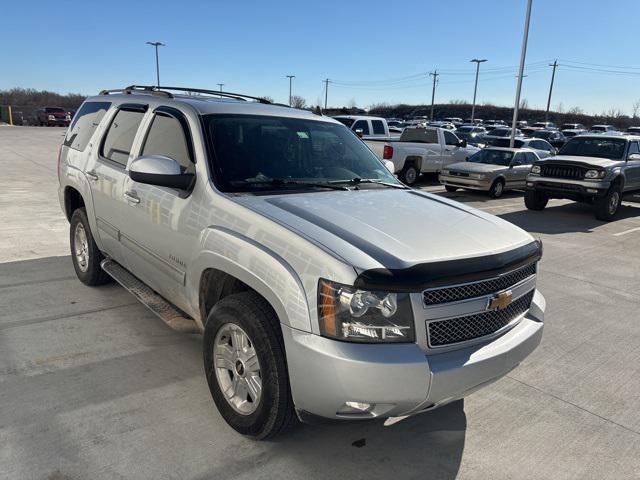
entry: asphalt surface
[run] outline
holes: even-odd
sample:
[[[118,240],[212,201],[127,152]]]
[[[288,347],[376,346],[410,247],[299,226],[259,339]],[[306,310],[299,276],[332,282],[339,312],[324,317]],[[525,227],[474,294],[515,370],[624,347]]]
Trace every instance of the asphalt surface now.
[[[507,377],[453,405],[385,427],[379,422],[329,426],[298,426],[289,434],[271,442],[255,442],[239,436],[224,423],[211,400],[203,373],[200,336],[174,333],[119,286],[85,287],[75,277],[68,253],[68,226],[57,202],[56,156],[62,128],[0,127],[0,406],[0,479],[115,479],[119,478],[264,479],[492,478],[629,479],[640,477],[640,198],[625,202],[619,220],[608,224],[595,220],[588,206],[553,200],[544,212],[527,212],[520,193],[511,193],[496,201],[478,193],[445,193],[433,178],[424,179],[420,186],[499,215],[542,238],[545,248],[538,283],[548,302],[547,319],[542,345]]]

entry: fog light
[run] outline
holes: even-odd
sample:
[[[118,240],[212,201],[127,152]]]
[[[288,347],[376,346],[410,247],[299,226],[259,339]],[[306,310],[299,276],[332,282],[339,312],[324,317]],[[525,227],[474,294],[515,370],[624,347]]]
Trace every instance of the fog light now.
[[[348,401],[338,410],[337,414],[347,415],[367,414],[371,412],[375,408],[375,404],[373,404],[362,402]]]
[[[588,188],[586,190],[588,193],[592,193],[597,194],[598,192],[598,190],[596,189]]]
[[[525,184],[529,187],[533,187],[534,185],[534,183],[532,182],[528,182]]]

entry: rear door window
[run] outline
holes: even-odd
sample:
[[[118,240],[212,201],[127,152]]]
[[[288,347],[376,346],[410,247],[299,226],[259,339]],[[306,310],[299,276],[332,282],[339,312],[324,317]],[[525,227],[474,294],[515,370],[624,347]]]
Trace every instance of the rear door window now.
[[[444,133],[445,143],[447,145],[456,146],[459,144],[459,140],[456,135],[450,132],[445,130],[443,133]]]
[[[359,120],[354,123],[354,124],[352,128],[353,131],[362,130],[363,135],[370,135],[370,131],[368,123],[366,120]]]
[[[187,135],[179,121],[174,117],[161,113],[156,113],[149,128],[142,151],[142,155],[162,155],[176,160],[180,165],[184,172],[193,173],[194,169],[193,163],[190,152]]]
[[[136,134],[141,121],[144,115],[144,111],[120,109],[116,114],[106,134],[102,145],[101,154],[102,157],[124,166],[126,166]]]
[[[64,145],[73,149],[80,151],[84,151],[100,122],[111,105],[111,102],[85,102],[78,111],[74,117],[64,142]]]
[[[386,134],[383,122],[380,120],[372,120],[372,126],[374,135],[382,135]]]

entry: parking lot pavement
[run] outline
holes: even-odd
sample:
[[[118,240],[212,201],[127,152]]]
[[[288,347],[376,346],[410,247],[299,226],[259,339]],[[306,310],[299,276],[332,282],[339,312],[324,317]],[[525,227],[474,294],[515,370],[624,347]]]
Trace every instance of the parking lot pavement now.
[[[526,212],[521,194],[511,193],[496,201],[476,192],[445,193],[434,178],[423,178],[419,187],[477,207],[515,223],[543,240],[545,247],[538,283],[548,301],[547,320],[542,345],[508,376],[458,403],[384,427],[378,422],[328,426],[298,426],[289,434],[271,442],[254,442],[237,435],[222,421],[211,400],[202,370],[200,337],[174,333],[117,285],[89,289],[76,280],[68,253],[67,224],[56,201],[56,156],[62,128],[0,128],[0,263],[0,479],[155,478],[223,479],[526,478],[624,479],[640,477],[640,299],[640,199],[625,202],[620,220],[606,224],[595,220],[588,206],[554,200],[544,212]]]

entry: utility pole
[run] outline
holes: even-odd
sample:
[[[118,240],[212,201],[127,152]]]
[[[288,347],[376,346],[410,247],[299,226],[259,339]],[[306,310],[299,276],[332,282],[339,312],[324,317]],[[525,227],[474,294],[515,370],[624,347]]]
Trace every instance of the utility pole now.
[[[514,110],[510,140],[510,147],[513,148],[515,141],[515,135],[518,116],[519,107],[522,83],[525,62],[529,28],[531,12],[532,0],[527,0],[527,8],[524,29],[519,70]]]
[[[553,68],[550,86],[549,91],[548,99],[545,116],[545,121],[548,121],[548,119],[552,94],[556,69],[558,65],[557,63],[557,59],[555,59],[553,64],[548,65],[553,67]]]
[[[292,79],[295,78],[295,75],[286,75],[286,76],[289,80],[289,106],[292,106]]]
[[[157,84],[158,88],[160,86],[159,69],[159,62],[158,47],[162,46],[166,46],[165,44],[155,41],[157,42],[146,42],[146,44],[150,45],[155,47],[156,66],[157,78]]]
[[[217,84],[219,87],[219,91],[222,92],[222,87],[226,84],[222,83],[217,83]]]
[[[476,100],[477,89],[480,63],[486,62],[488,60],[484,59],[473,59],[469,61],[477,63],[475,81],[473,100],[471,116],[471,121],[472,125],[474,123],[474,119]]]
[[[327,108],[328,92],[328,85],[330,81],[327,77],[324,82],[325,82],[325,98],[324,109],[326,112]]]
[[[432,97],[431,101],[431,105],[430,120],[433,121],[434,111],[434,103],[436,84],[437,78],[440,74],[437,73],[437,70],[434,70],[434,72],[430,72],[429,75],[434,77],[433,78]]]

